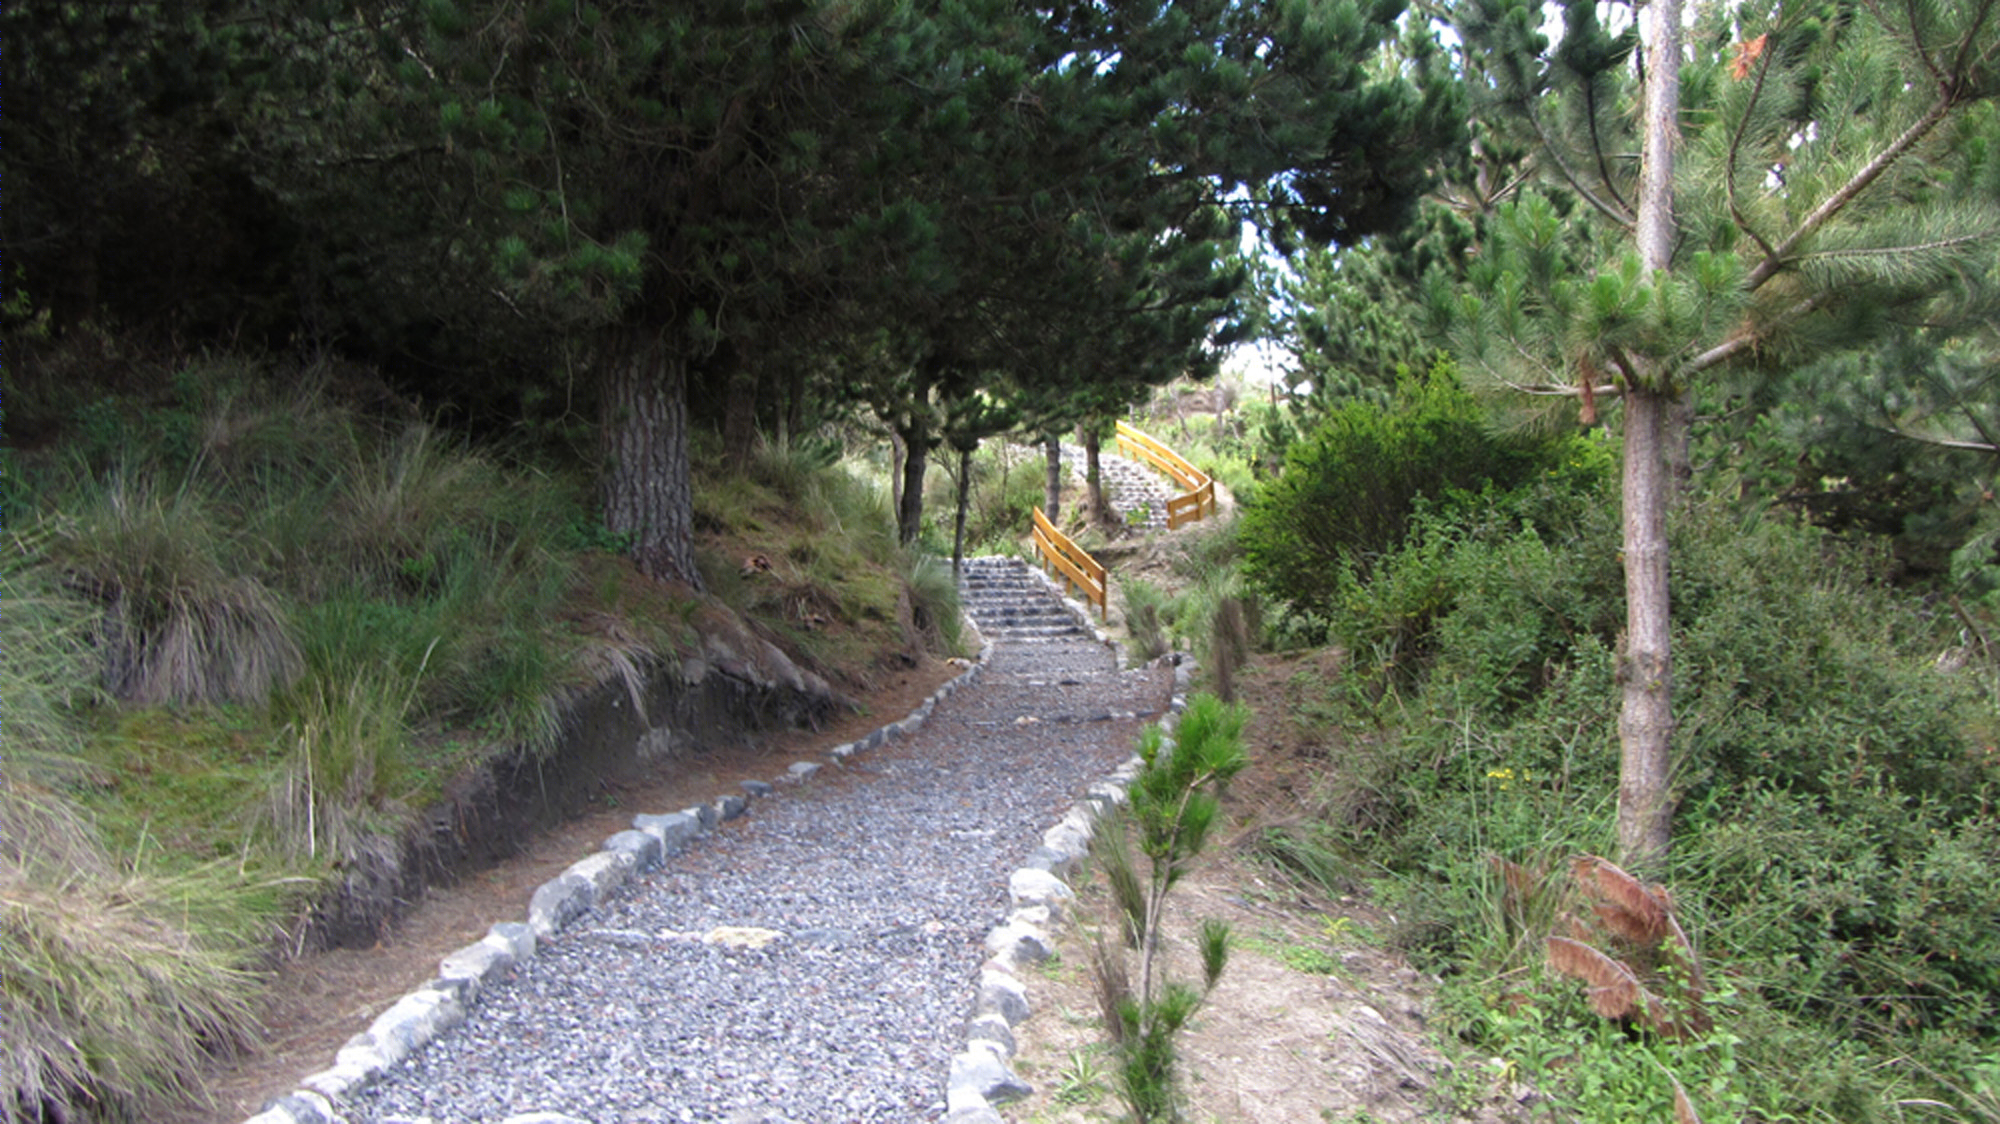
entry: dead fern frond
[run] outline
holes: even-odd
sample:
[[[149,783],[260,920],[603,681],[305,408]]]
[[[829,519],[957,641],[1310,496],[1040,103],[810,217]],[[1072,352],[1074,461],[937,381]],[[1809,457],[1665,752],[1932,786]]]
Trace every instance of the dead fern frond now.
[[[1556,971],[1585,982],[1587,999],[1593,1011],[1605,1018],[1621,1019],[1645,1016],[1649,1011],[1651,998],[1629,967],[1582,942],[1552,935],[1546,941],[1550,964]]]
[[[1574,862],[1573,873],[1579,887],[1599,898],[1593,909],[1606,930],[1619,937],[1643,945],[1656,945],[1667,937],[1671,924],[1671,905],[1662,888],[1646,886],[1614,864],[1598,856],[1582,856]]]

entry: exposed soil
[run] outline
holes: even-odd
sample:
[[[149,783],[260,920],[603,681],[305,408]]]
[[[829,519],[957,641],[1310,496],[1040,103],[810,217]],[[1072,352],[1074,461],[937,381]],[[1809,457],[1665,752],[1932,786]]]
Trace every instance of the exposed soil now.
[[[770,733],[745,748],[708,751],[674,761],[650,776],[607,787],[585,814],[537,835],[513,858],[447,886],[434,887],[372,948],[315,952],[286,962],[274,973],[266,992],[261,1043],[254,1053],[213,1069],[207,1090],[213,1104],[170,1117],[170,1124],[235,1124],[258,1112],[269,1099],[292,1090],[300,1078],[331,1066],[336,1051],[399,998],[435,976],[439,961],[450,952],[479,940],[494,922],[523,920],[534,889],[598,848],[607,837],[629,827],[634,814],[669,812],[741,791],[741,780],[773,780],[796,761],[823,760],[826,750],[905,716],[958,670],[941,662],[884,677],[885,687],[861,697],[862,709],[835,717],[821,729]]]
[[[1337,655],[1319,650],[1305,657],[1261,656],[1242,678],[1240,695],[1254,713],[1245,738],[1251,764],[1236,779],[1224,805],[1229,830],[1169,895],[1165,969],[1173,980],[1200,983],[1193,935],[1204,918],[1225,921],[1233,934],[1227,969],[1178,1043],[1189,1121],[1321,1122],[1510,1121],[1527,1118],[1521,1094],[1501,1068],[1475,1055],[1447,1058],[1430,1019],[1435,982],[1411,968],[1389,945],[1396,919],[1370,903],[1360,889],[1338,895],[1289,877],[1256,856],[1256,842],[1268,828],[1308,814],[1313,788],[1338,761],[1324,729],[1309,718],[1311,697],[1338,668]],[[1000,1110],[1012,1124],[1077,1124],[1130,1119],[1120,1098],[1093,967],[1098,935],[1117,931],[1106,923],[1109,896],[1101,879],[1087,872],[1076,877],[1077,920],[1061,930],[1058,957],[1028,978],[1032,1015],[1017,1028],[1016,1072],[1036,1089],[1033,1095]]]

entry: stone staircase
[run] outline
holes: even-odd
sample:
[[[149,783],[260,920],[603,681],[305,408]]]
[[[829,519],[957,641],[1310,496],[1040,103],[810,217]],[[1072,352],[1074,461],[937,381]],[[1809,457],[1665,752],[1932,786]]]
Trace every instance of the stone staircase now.
[[[960,582],[961,604],[983,635],[993,642],[1094,641],[1095,633],[1075,616],[1040,573],[1023,560],[1005,555],[965,558]]]
[[[1131,527],[1149,533],[1167,530],[1167,501],[1180,493],[1171,481],[1148,466],[1107,450],[1100,452],[1099,463],[1108,503]],[[1079,484],[1087,479],[1087,464],[1085,452],[1081,446],[1066,444],[1061,447],[1061,458]]]

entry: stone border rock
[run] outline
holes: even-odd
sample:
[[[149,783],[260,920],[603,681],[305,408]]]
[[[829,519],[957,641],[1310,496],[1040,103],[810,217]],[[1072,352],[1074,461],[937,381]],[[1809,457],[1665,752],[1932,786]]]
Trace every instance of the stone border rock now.
[[[982,967],[978,993],[967,1027],[965,1048],[953,1056],[948,1079],[946,1124],[1006,1124],[993,1104],[1028,1096],[1033,1090],[1010,1067],[1016,1047],[1012,1029],[1032,1013],[1023,976],[1027,968],[1047,960],[1055,950],[1053,931],[1070,920],[1075,894],[1067,879],[1089,853],[1098,822],[1126,800],[1129,786],[1144,764],[1136,754],[1092,787],[1043,838],[1043,843],[1009,879],[1010,914],[985,937],[989,958]],[[1174,689],[1169,711],[1158,723],[1170,743],[1185,705],[1193,664],[1183,653],[1176,661]]]
[[[772,796],[780,786],[800,785],[822,767],[818,762],[797,762],[772,782],[742,781],[743,793],[723,793],[710,802],[670,813],[635,815],[630,829],[611,835],[599,851],[575,863],[533,893],[525,922],[496,923],[481,941],[452,952],[441,960],[437,977],[401,998],[337,1051],[332,1067],[304,1077],[293,1091],[274,1098],[242,1124],[342,1124],[334,1104],[367,1085],[433,1039],[462,1022],[484,989],[536,953],[538,942],[559,933],[574,919],[637,875],[657,868],[666,856],[680,852],[725,821],[742,816],[750,800]],[[987,639],[976,659],[903,718],[830,750],[827,758],[834,764],[920,730],[941,700],[979,680],[995,648]],[[545,1112],[510,1117],[501,1124],[557,1124],[574,1119]]]

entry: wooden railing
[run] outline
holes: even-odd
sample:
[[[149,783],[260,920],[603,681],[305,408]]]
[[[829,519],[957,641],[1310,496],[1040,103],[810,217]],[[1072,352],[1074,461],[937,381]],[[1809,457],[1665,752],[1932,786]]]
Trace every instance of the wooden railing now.
[[[1123,421],[1119,421],[1115,432],[1121,454],[1147,461],[1174,479],[1184,490],[1184,494],[1169,500],[1167,504],[1168,526],[1171,530],[1214,514],[1217,510],[1214,481],[1164,444]]]
[[[1069,585],[1081,591],[1086,600],[1093,602],[1099,610],[1101,620],[1107,617],[1107,585],[1105,568],[1055,527],[1037,505],[1033,512],[1033,543],[1042,557],[1044,569],[1061,573]]]

